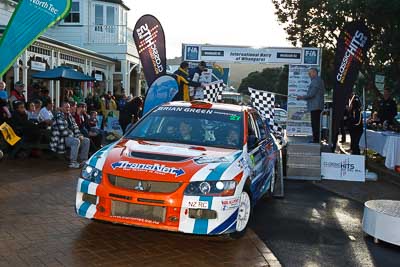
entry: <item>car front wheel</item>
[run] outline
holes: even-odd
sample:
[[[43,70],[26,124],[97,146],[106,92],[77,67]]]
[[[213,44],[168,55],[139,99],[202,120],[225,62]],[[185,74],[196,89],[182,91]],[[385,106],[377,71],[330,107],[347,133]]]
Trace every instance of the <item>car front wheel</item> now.
[[[236,225],[236,232],[231,233],[229,236],[233,239],[237,239],[243,236],[246,232],[252,211],[251,199],[249,194],[248,191],[244,190],[241,194],[240,199],[237,218]]]

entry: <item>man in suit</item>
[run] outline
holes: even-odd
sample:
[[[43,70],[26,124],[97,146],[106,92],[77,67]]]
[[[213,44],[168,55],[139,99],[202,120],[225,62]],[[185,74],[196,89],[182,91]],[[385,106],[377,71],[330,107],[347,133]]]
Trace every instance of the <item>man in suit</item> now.
[[[297,97],[298,100],[303,100],[307,101],[307,108],[311,113],[311,119],[313,138],[312,143],[319,143],[320,139],[320,115],[323,108],[324,102],[324,96],[325,88],[323,80],[318,76],[318,70],[315,68],[310,68],[308,73],[311,80],[308,90],[306,95]]]

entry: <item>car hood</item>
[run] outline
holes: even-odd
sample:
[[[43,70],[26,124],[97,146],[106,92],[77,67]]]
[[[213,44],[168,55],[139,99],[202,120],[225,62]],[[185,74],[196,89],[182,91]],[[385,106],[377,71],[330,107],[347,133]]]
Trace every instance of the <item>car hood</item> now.
[[[171,143],[165,143],[149,141],[140,141],[125,139],[122,140],[108,148],[107,152],[100,155],[104,163],[101,169],[105,173],[118,176],[123,177],[147,180],[168,181],[176,181],[183,182],[209,180],[232,179],[231,175],[227,173],[229,169],[235,169],[229,173],[237,174],[240,170],[239,164],[232,164],[239,161],[242,154],[242,150],[216,148],[212,147],[202,147],[190,145]]]

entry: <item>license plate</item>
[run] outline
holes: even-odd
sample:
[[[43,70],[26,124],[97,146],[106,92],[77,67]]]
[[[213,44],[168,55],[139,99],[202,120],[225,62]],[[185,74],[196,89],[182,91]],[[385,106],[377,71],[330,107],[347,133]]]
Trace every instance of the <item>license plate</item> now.
[[[201,209],[208,209],[209,205],[208,201],[188,201],[188,208]]]

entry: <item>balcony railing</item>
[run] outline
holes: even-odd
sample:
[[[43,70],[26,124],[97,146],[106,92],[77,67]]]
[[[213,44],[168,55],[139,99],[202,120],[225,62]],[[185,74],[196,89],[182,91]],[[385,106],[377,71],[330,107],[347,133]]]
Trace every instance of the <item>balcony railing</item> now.
[[[126,25],[87,25],[83,27],[87,27],[86,31],[88,34],[87,43],[90,44],[128,44],[128,29]]]

